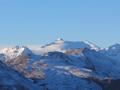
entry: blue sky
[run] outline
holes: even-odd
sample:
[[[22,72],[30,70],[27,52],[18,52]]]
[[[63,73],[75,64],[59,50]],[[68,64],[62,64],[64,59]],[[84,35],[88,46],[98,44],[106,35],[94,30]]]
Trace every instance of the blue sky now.
[[[120,0],[0,0],[0,45],[22,45],[33,44],[37,45],[40,44],[44,44],[53,41],[58,38],[60,37],[66,40],[76,40],[74,41],[81,40],[87,40],[93,42],[102,47],[106,47],[111,44],[118,43],[120,42]]]

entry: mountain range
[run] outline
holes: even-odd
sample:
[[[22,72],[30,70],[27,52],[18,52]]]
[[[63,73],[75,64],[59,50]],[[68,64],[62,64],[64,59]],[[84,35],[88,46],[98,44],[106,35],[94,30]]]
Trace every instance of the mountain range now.
[[[120,44],[115,44],[107,48],[102,49],[98,46],[90,42],[86,41],[65,41],[62,39],[58,39],[53,42],[49,44],[35,48],[32,49],[26,46],[18,46],[7,48],[2,48],[0,51],[0,90],[120,90]]]

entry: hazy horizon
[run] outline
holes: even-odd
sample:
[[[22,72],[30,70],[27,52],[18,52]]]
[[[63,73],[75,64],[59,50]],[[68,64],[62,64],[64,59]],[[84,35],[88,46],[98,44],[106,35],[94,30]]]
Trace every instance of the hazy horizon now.
[[[54,40],[53,40],[46,43],[36,44],[12,44],[2,45],[4,44],[0,45],[0,48],[12,47],[19,46],[26,46],[30,48],[38,48],[45,45],[49,44],[56,41],[58,39]],[[88,42],[96,45],[102,49],[103,48],[107,48],[112,45],[116,44],[120,44],[120,43],[114,43],[112,44],[104,46],[106,47],[101,46],[96,43],[86,40],[82,40],[84,42],[88,41],[86,42]],[[82,41],[80,39],[79,41],[73,40],[66,40],[62,39],[65,41],[69,41],[76,42]]]
[[[75,41],[82,41],[87,40],[96,44],[101,47],[108,47],[108,46],[116,43],[120,43],[120,24],[119,26],[120,20],[120,1],[116,0],[99,0],[101,1],[92,0],[82,1],[78,0],[72,1],[74,0],[62,0],[58,1],[54,0],[47,0],[43,1],[39,0],[32,1],[34,0],[16,0],[18,1],[12,0],[1,0],[0,3],[0,13],[1,11],[0,18],[0,46],[19,45],[41,45],[46,44],[52,42],[58,38],[63,38],[64,40]]]

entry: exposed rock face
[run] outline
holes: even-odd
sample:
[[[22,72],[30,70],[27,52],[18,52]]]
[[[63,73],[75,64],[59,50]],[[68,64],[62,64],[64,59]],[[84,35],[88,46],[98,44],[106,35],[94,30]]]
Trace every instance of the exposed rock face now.
[[[21,71],[19,72],[23,72],[26,68],[27,70],[27,67],[29,63],[29,58],[25,56],[19,56],[13,59],[7,60],[6,64],[13,68],[16,68],[14,69]]]
[[[81,49],[74,49],[65,51],[65,54],[70,55],[80,55],[84,49],[85,48]]]
[[[38,79],[43,78],[44,78],[43,73],[43,72],[37,69],[36,66],[38,66],[38,64],[41,65],[43,65],[43,63],[41,63],[38,61],[39,62],[35,61],[32,62],[30,58],[26,56],[21,55],[13,59],[7,60],[7,62],[5,62],[7,65],[14,69],[18,71],[24,75],[26,76],[24,77],[31,78],[40,78]]]
[[[27,79],[19,73],[16,71],[8,67],[0,61],[0,90],[40,90],[38,86],[33,84],[32,82]]]

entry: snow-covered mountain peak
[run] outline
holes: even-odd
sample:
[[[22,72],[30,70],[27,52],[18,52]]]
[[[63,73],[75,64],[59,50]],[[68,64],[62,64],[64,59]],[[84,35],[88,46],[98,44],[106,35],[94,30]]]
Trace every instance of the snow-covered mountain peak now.
[[[114,55],[120,53],[120,44],[116,43],[116,44],[109,46],[109,47],[102,50],[100,52],[107,54],[111,54],[109,55],[114,54]]]
[[[20,55],[25,55],[26,56],[27,55],[28,56],[32,54],[32,51],[28,48],[25,46],[14,46],[16,47],[8,48],[3,48],[0,52],[2,54],[4,54],[11,59],[12,58],[14,58]]]
[[[58,42],[63,42],[65,40],[61,38],[59,38],[55,41]]]
[[[99,50],[99,46],[98,48],[95,44],[85,41],[64,41],[64,40],[60,38],[61,39],[58,39],[54,42],[41,47],[40,51],[44,52],[48,52],[57,51],[63,52],[67,50],[81,49],[87,48],[97,50]]]
[[[102,53],[111,58],[115,60],[119,60],[120,62],[120,44],[117,43],[117,44],[112,45],[107,48],[100,51]]]
[[[120,50],[120,44],[116,43],[118,44],[115,44],[109,47],[108,49],[113,50]]]
[[[101,49],[100,47],[93,43],[89,41],[83,41],[91,47],[91,49],[98,51]]]

